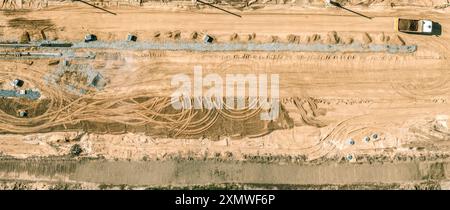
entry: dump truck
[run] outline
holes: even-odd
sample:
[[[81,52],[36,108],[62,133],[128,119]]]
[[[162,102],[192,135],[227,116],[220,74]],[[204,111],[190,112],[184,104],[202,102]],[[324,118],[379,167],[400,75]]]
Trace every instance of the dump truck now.
[[[429,20],[421,20],[409,19],[397,18],[395,22],[395,30],[406,33],[426,34],[431,34],[432,32],[433,26],[433,22]]]

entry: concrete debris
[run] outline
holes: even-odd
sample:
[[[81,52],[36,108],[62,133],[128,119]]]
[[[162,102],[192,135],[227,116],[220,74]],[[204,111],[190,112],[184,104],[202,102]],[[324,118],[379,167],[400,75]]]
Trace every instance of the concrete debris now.
[[[85,94],[91,91],[97,90],[101,90],[105,87],[107,82],[101,74],[97,71],[93,69],[90,65],[86,64],[79,64],[75,63],[69,65],[68,60],[64,60],[62,64],[58,66],[56,70],[52,73],[43,78],[50,84],[61,86],[67,90],[73,93],[78,94]]]
[[[408,45],[402,46],[383,44],[371,44],[367,45],[355,42],[348,45],[334,45],[318,43],[310,44],[284,43],[274,42],[276,43],[255,43],[251,42],[245,43],[212,43],[216,41],[211,35],[205,35],[202,42],[210,44],[206,45],[202,43],[188,42],[183,43],[177,42],[138,42],[135,44],[131,45],[127,42],[104,42],[98,41],[94,43],[88,44],[82,42],[78,43],[74,43],[73,49],[82,48],[97,48],[127,50],[127,49],[142,50],[181,50],[204,51],[285,51],[308,52],[377,52],[400,53],[411,53],[416,51],[417,47],[414,45]]]
[[[0,90],[0,97],[11,98],[23,98],[32,100],[36,100],[40,98],[41,95],[40,92],[29,89],[30,90]]]

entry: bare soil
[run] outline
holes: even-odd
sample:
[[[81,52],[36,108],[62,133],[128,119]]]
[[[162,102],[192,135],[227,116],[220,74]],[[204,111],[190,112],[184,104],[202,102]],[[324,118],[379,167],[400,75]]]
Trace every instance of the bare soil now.
[[[29,33],[30,43],[48,40],[67,42],[82,42],[86,34],[94,34],[103,42],[124,41],[129,33],[136,35],[139,42],[176,43],[201,43],[204,35],[209,34],[219,44],[235,43],[250,44],[274,43],[343,45],[360,44],[367,46],[374,44],[394,46],[417,45],[417,50],[411,53],[365,52],[351,52],[234,51],[218,52],[84,48],[75,49],[27,47],[18,48],[0,47],[0,53],[63,53],[67,55],[95,54],[94,58],[72,57],[48,58],[0,57],[0,89],[14,89],[9,83],[18,77],[26,82],[21,89],[38,88],[42,96],[37,100],[0,98],[0,153],[14,160],[0,161],[0,179],[4,180],[1,188],[102,188],[98,185],[106,182],[107,186],[180,187],[218,185],[226,183],[288,186],[295,188],[406,188],[431,189],[448,188],[448,159],[450,151],[450,131],[448,127],[450,108],[449,33],[450,23],[448,1],[338,1],[343,5],[371,18],[365,18],[346,11],[324,5],[323,1],[309,1],[230,1],[228,5],[220,5],[241,14],[240,18],[188,1],[172,1],[162,4],[158,1],[144,1],[142,5],[131,3],[121,6],[108,1],[96,2],[116,15],[77,3],[60,3],[51,1],[47,4],[23,4],[19,9],[6,0],[0,13],[0,38],[3,43],[19,42],[22,34]],[[192,109],[174,110],[171,106],[170,97],[174,90],[170,83],[174,75],[182,73],[192,78],[194,66],[202,66],[203,75],[216,74],[224,78],[229,74],[278,74],[280,79],[281,113],[276,121],[262,121],[258,118],[261,110],[196,110]],[[67,89],[67,84],[77,88],[86,88],[87,77],[70,71],[54,84],[45,79],[62,65],[64,59],[69,59],[71,65],[84,65],[100,73],[107,83],[103,89],[91,89],[80,94]],[[398,33],[393,24],[397,17],[433,20],[439,30],[434,36]],[[30,162],[28,158],[66,157],[75,143],[83,149],[79,157],[71,157],[68,162],[57,160]],[[30,113],[27,118],[17,117],[17,111],[25,109]],[[80,158],[101,158],[106,161],[82,162]],[[113,176],[103,176],[109,170]]]

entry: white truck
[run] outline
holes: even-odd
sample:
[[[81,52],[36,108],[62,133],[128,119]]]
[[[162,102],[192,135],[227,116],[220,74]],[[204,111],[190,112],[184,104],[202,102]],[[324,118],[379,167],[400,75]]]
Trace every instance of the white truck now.
[[[397,18],[395,21],[395,30],[399,31],[400,32],[410,33],[423,34],[432,34],[433,28],[433,22],[429,20],[421,20],[409,19]]]

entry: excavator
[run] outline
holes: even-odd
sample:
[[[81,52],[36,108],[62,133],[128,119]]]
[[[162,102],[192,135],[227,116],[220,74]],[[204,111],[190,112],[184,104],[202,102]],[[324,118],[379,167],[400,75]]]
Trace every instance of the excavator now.
[[[409,19],[397,18],[395,21],[395,30],[406,33],[425,34],[432,34],[433,28],[433,22],[429,20],[421,20]]]

